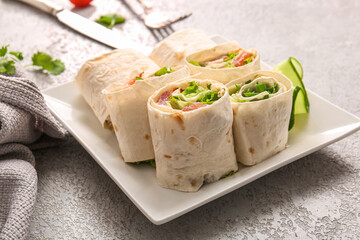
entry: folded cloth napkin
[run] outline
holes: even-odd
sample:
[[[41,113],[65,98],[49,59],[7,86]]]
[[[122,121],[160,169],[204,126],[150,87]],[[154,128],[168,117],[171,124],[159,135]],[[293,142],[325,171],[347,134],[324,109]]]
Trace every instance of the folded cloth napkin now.
[[[21,73],[13,76],[0,75],[0,239],[25,239],[27,235],[29,227],[31,214],[36,200],[37,184],[37,175],[34,166],[36,162],[31,150],[45,147],[54,146],[65,140],[68,135],[66,131],[49,112],[44,101],[42,94],[34,82],[26,78],[25,79]]]

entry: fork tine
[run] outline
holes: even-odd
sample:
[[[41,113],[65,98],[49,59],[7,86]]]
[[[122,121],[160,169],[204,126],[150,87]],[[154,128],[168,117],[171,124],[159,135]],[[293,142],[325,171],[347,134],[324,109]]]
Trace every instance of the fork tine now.
[[[158,30],[159,34],[161,35],[162,39],[166,38],[169,34],[166,32],[165,28],[161,28],[159,29]]]
[[[163,29],[165,33],[166,31],[166,33],[168,37],[171,33],[175,32],[174,31],[171,25],[167,25],[169,26],[165,26]]]
[[[169,25],[168,28],[170,29],[171,33],[175,32],[173,28],[172,29],[172,25]]]
[[[161,39],[158,35],[157,33],[156,35],[157,29],[149,28],[148,28],[150,31],[152,35],[153,35],[157,42],[160,42],[161,40]]]

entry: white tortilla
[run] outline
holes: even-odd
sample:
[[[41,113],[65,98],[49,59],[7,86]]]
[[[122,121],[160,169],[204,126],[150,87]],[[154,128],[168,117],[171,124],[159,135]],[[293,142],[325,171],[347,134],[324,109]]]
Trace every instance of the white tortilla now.
[[[184,80],[173,82],[155,92],[149,99],[148,104],[148,112],[155,155],[157,180],[160,186],[181,191],[190,192],[198,191],[204,182],[213,182],[232,171],[237,171],[238,167],[236,161],[233,142],[232,129],[232,111],[230,102],[228,92],[224,85],[218,82],[211,80],[185,79]],[[170,109],[164,106],[156,103],[161,95],[167,91],[172,92],[173,89],[178,87],[185,88],[190,81],[194,81],[198,84],[206,88],[207,84],[212,84],[211,89],[222,89],[226,92],[221,98],[212,104],[192,111],[184,112],[182,110]]]
[[[92,109],[103,127],[111,128],[111,122],[108,111],[106,107],[105,98],[100,92],[105,88],[114,83],[123,84],[140,73],[145,71],[145,75],[153,72],[161,68],[143,54],[131,49],[119,49],[101,55],[85,62],[78,72],[75,78],[76,85],[81,94]]]
[[[106,97],[107,108],[110,114],[113,126],[119,145],[123,158],[125,162],[135,162],[154,159],[154,153],[152,145],[150,127],[148,119],[147,106],[148,98],[152,95],[154,91],[173,81],[189,76],[189,70],[185,65],[173,72],[162,76],[154,76],[141,80],[137,80],[134,85],[126,88],[119,88],[119,85],[113,84],[103,91]]]
[[[245,165],[251,166],[261,162],[286,148],[288,137],[288,129],[292,104],[293,84],[289,79],[280,73],[269,71],[258,71],[241,78],[230,82],[225,85],[229,88],[234,85],[243,83],[249,80],[253,80],[260,76],[270,77],[283,85],[283,89],[269,98],[263,100],[251,102],[231,102],[234,116],[233,129],[234,138],[237,161]]]
[[[240,44],[234,41],[230,41],[216,46],[212,48],[193,53],[186,57],[185,61],[190,70],[191,75],[198,74],[200,75],[195,76],[200,79],[212,79],[216,80],[225,84],[233,80],[238,78],[243,77],[255,71],[260,70],[260,55],[256,49],[248,49],[256,54],[255,59],[251,62],[243,66],[232,68],[212,69],[212,68],[196,66],[190,63],[192,61],[200,62],[204,62],[215,59],[237,49],[241,48]]]
[[[174,33],[156,45],[152,52],[150,53],[149,57],[160,66],[176,66],[185,65],[185,57],[191,53],[196,52],[200,50],[210,48],[216,46],[216,43],[209,38],[203,31],[196,29],[189,28],[185,30],[179,31]]]

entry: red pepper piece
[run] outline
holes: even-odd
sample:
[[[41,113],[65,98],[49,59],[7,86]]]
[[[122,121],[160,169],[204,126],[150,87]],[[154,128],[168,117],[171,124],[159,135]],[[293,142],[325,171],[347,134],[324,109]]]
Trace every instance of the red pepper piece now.
[[[242,53],[240,57],[234,60],[232,64],[236,67],[243,66],[244,64],[244,60],[252,56],[252,54],[247,52],[243,52],[245,53]]]

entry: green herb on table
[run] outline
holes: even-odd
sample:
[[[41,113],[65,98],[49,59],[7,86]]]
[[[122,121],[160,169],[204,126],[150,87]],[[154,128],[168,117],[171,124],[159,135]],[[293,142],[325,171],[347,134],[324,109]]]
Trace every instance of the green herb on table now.
[[[125,22],[125,18],[119,15],[115,14],[107,14],[100,17],[100,18],[95,21],[96,22],[110,29],[111,29],[117,24],[121,24]]]
[[[14,52],[12,51],[8,53],[8,49],[9,45],[5,45],[0,48],[0,73],[14,74],[16,70],[15,63],[15,58],[17,58],[19,60],[23,60],[23,57],[21,52]]]
[[[32,57],[32,65],[35,66],[41,67],[44,70],[53,75],[57,75],[63,72],[65,69],[64,63],[61,60],[57,59],[53,60],[53,58],[49,55],[43,52],[36,52]]]

